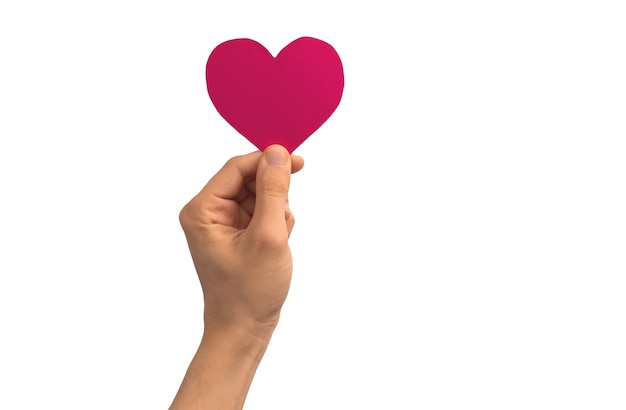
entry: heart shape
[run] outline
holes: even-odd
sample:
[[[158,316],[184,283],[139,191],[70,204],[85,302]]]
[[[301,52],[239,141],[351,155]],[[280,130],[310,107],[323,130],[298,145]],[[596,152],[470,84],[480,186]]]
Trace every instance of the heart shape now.
[[[206,79],[209,96],[220,115],[235,129],[261,150],[272,144],[281,144],[291,153],[326,121],[336,109],[341,99],[344,85],[343,66],[337,53],[331,45],[321,40],[309,37],[300,37],[284,47],[275,58],[259,43],[250,39],[236,39],[223,42],[211,52],[206,65]]]

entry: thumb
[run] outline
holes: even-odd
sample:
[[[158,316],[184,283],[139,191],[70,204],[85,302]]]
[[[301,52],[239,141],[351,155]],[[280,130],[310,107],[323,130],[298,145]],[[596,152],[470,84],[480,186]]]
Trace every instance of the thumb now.
[[[288,238],[288,229],[286,219],[286,213],[291,172],[291,157],[287,150],[279,145],[271,145],[264,152],[258,166],[256,178],[256,202],[253,216],[250,226],[258,239],[264,242],[281,244],[286,242]]]

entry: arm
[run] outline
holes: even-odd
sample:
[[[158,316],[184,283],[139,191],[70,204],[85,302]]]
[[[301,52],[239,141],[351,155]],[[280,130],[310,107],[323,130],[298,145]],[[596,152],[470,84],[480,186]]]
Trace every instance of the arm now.
[[[180,219],[204,295],[204,334],[170,409],[241,409],[256,370],[263,356],[279,318],[280,311],[288,293],[292,270],[292,262],[288,239],[294,224],[294,218],[287,206],[290,174],[299,171],[304,165],[302,158],[290,155],[281,146],[270,146],[264,153],[256,152],[231,159],[181,211]]]

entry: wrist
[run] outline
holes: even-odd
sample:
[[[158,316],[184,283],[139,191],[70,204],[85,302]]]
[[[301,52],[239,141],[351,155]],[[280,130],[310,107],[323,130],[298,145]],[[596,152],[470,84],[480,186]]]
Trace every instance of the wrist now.
[[[219,351],[229,356],[235,361],[241,361],[251,365],[260,362],[268,346],[275,327],[275,325],[244,324],[240,323],[224,325],[205,320],[204,330],[200,346],[208,351]]]
[[[278,323],[280,316],[280,308],[259,315],[260,309],[257,310],[235,304],[226,307],[222,300],[216,302],[216,298],[205,298],[204,319],[204,324],[205,334],[214,332],[223,333],[242,341],[256,339],[256,342],[268,344],[271,337]]]

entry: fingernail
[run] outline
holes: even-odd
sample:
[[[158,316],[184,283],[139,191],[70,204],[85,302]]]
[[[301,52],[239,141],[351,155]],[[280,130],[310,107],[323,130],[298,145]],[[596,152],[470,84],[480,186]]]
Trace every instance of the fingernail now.
[[[268,164],[275,165],[285,165],[287,162],[287,152],[283,148],[279,147],[269,149],[266,153],[266,159]]]

